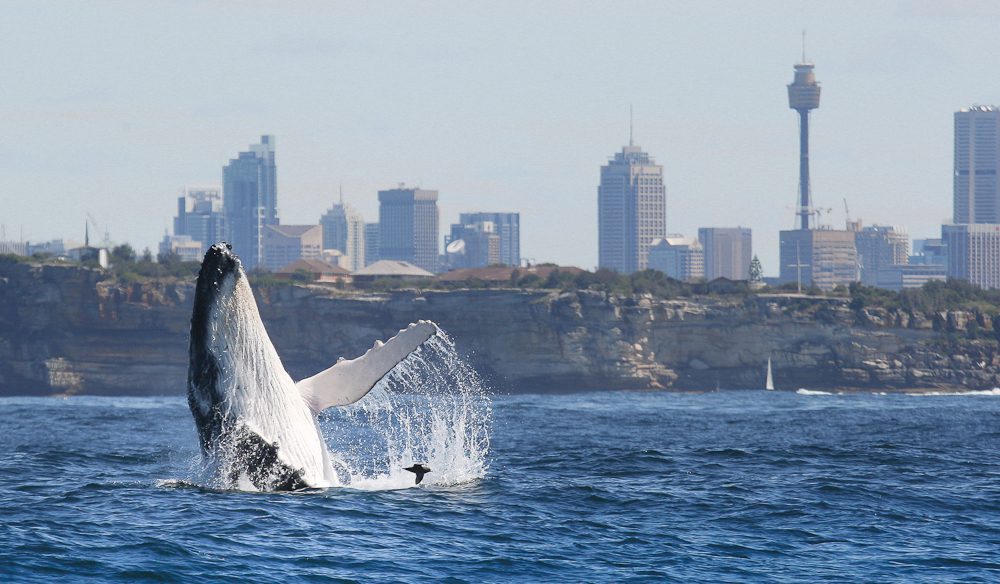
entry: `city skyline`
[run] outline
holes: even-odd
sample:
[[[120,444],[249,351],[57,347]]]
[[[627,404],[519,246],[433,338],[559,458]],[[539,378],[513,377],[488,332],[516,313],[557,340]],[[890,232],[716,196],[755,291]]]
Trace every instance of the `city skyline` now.
[[[301,9],[281,10],[261,6],[250,15],[222,5],[74,6],[40,15],[28,4],[9,4],[0,45],[19,58],[0,65],[11,98],[1,107],[11,123],[3,163],[10,194],[2,203],[7,232],[35,241],[78,235],[87,211],[109,228],[114,239],[154,249],[171,217],[179,185],[220,182],[219,165],[262,132],[282,139],[279,183],[282,223],[312,222],[336,200],[336,186],[343,181],[349,202],[368,218],[377,216],[376,192],[402,180],[440,190],[443,221],[483,207],[522,213],[522,257],[592,268],[597,262],[596,208],[588,203],[597,184],[596,167],[626,141],[627,107],[636,105],[636,142],[657,156],[671,196],[667,232],[692,234],[701,226],[745,224],[761,235],[754,241],[767,275],[777,274],[777,238],[765,235],[793,226],[796,189],[796,124],[783,95],[789,67],[800,56],[800,28],[809,28],[807,55],[822,72],[824,108],[811,127],[814,206],[836,208],[843,197],[865,222],[903,225],[913,238],[939,237],[940,226],[951,214],[952,114],[972,104],[1000,102],[1000,81],[982,73],[1000,61],[989,49],[1000,10],[988,3],[906,2],[822,5],[766,1],[746,10],[723,3],[643,5],[651,17],[638,22],[560,2],[540,7],[538,23],[525,23],[514,5],[471,11],[395,6],[377,9],[300,4]],[[417,25],[426,30],[429,43],[416,51],[395,34]],[[561,226],[575,235],[567,239],[544,223],[566,206],[574,209]],[[610,33],[619,39],[620,51],[587,40]],[[53,29],[65,40],[25,51]],[[520,40],[511,52],[498,40],[514,31]],[[393,89],[403,82],[415,90],[403,101]],[[565,31],[550,31],[541,22],[566,20]],[[627,64],[613,56],[622,50],[633,56]],[[821,221],[840,225],[837,212]],[[127,20],[123,35],[109,33]]]

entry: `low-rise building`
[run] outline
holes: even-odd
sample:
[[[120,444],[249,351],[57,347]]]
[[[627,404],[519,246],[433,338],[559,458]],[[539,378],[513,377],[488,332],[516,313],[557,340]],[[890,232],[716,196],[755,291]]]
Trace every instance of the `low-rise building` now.
[[[164,256],[170,254],[175,254],[179,257],[181,261],[190,261],[201,262],[204,256],[204,247],[202,242],[194,239],[188,235],[165,235],[159,246],[159,255]]]
[[[909,261],[909,240],[906,233],[897,227],[880,225],[873,225],[865,227],[859,227],[855,232],[855,240],[861,283],[870,286],[877,286],[881,272],[891,266],[906,265]],[[902,273],[895,269],[894,273]]]
[[[322,260],[312,259],[301,259],[285,266],[278,270],[277,274],[282,276],[291,277],[299,275],[305,275],[313,281],[323,283],[335,283],[350,284],[353,280],[351,273],[346,269],[340,266],[331,264]]]
[[[845,286],[858,281],[858,268],[855,232],[844,230],[820,229],[801,229],[780,231],[780,283],[799,282],[804,288],[814,284],[821,289],[828,291],[839,285]]]
[[[496,232],[496,226],[492,221],[484,220],[479,222],[451,224],[451,233],[445,239],[446,262],[449,268],[454,269],[484,267],[501,263],[501,238]]]
[[[680,235],[669,235],[664,238],[654,239],[650,246],[648,261],[649,268],[661,271],[669,277],[681,281],[689,281],[701,279],[705,277],[703,248],[698,240],[685,238]]]
[[[110,266],[110,255],[107,248],[86,245],[68,250],[65,256],[72,260],[82,263],[92,263],[106,269]]]
[[[49,241],[29,244],[27,250],[27,255],[32,255],[39,253],[49,255],[56,257],[65,256],[70,249],[79,247],[84,244],[78,241],[65,239],[54,239]]]
[[[941,265],[901,264],[895,264],[881,268],[875,286],[895,291],[911,288],[918,288],[931,281],[943,281],[947,279],[945,267]]]
[[[557,266],[551,265],[523,267],[519,268],[501,265],[454,270],[438,275],[436,279],[441,282],[461,282],[478,280],[494,284],[510,283],[514,280],[533,275],[543,280],[547,280],[555,271],[561,274],[571,274],[574,278],[585,271],[580,268],[573,266]]]
[[[947,248],[942,239],[938,238],[930,238],[926,239],[914,239],[913,242],[912,254],[909,258],[909,264],[930,265],[939,265],[947,268]]]
[[[409,262],[401,260],[380,260],[354,273],[354,283],[361,285],[370,284],[378,280],[391,280],[403,282],[408,281],[418,281],[433,278],[434,274]]]
[[[29,246],[27,242],[19,241],[0,240],[0,254],[7,254],[21,256],[29,255],[28,250]]]

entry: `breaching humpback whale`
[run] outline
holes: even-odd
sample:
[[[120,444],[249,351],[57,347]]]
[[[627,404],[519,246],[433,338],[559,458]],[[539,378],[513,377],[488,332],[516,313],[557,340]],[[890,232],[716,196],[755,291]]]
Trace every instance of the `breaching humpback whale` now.
[[[356,360],[341,360],[332,367],[296,383],[285,370],[265,330],[240,261],[227,242],[213,244],[204,257],[196,285],[189,348],[188,402],[194,418],[203,455],[213,463],[225,487],[252,485],[259,490],[295,490],[300,488],[334,486],[339,482],[315,417],[325,408],[355,403],[370,391],[391,370],[435,333],[438,327],[428,320],[412,324],[384,344],[376,340],[375,346]]]

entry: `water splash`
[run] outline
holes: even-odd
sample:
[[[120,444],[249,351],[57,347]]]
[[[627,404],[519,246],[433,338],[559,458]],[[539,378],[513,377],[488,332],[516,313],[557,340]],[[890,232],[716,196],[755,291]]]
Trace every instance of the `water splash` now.
[[[432,468],[420,485],[455,485],[482,478],[487,471],[492,411],[491,403],[481,379],[472,367],[460,357],[452,340],[441,330],[391,372],[364,398],[352,406],[327,410],[319,419],[333,464],[343,486],[368,490],[400,489],[415,486],[415,476],[403,468],[421,462]]]

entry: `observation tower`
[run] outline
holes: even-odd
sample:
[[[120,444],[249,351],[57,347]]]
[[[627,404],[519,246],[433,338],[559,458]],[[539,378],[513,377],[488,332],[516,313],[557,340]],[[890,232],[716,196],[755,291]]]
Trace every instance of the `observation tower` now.
[[[814,64],[806,61],[803,53],[803,60],[794,66],[794,81],[787,86],[788,90],[789,107],[799,112],[800,122],[800,170],[798,215],[800,219],[799,229],[810,230],[810,218],[814,212],[812,206],[809,170],[809,117],[810,111],[819,107],[820,95],[820,87],[815,78],[814,70]]]

